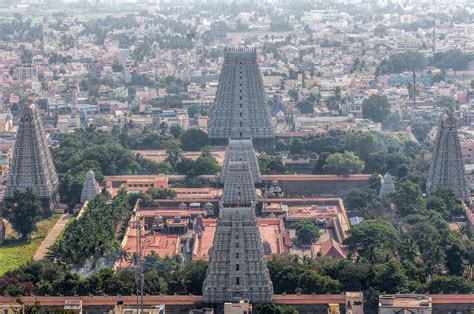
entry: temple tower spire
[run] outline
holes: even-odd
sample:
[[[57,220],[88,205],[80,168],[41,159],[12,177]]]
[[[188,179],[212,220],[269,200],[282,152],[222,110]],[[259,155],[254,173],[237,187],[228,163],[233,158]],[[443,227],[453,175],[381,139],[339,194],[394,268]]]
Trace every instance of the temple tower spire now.
[[[266,262],[255,215],[256,197],[254,176],[247,161],[228,161],[224,183],[224,192],[219,207],[219,217],[212,248],[210,252],[209,265],[203,285],[203,297],[205,303],[222,303],[245,299],[253,303],[262,302],[270,302],[273,294],[273,288]]]
[[[426,193],[429,195],[435,192],[440,188],[450,188],[465,202],[470,203],[469,190],[465,173],[465,168],[458,135],[458,121],[450,110],[440,124],[436,139],[433,147],[431,163],[426,184]]]
[[[248,49],[236,48],[234,49],[226,48],[224,54],[224,62],[221,72],[214,105],[211,111],[210,116],[208,132],[213,145],[227,145],[229,139],[251,139],[254,145],[257,149],[269,152],[273,151],[275,143],[271,119],[260,70],[257,61],[257,53],[255,49]]]
[[[5,201],[13,200],[15,190],[23,192],[29,187],[41,201],[44,207],[52,210],[58,201],[58,194],[59,180],[52,159],[46,136],[41,119],[38,114],[34,104],[24,105],[22,110],[11,163],[5,189]]]

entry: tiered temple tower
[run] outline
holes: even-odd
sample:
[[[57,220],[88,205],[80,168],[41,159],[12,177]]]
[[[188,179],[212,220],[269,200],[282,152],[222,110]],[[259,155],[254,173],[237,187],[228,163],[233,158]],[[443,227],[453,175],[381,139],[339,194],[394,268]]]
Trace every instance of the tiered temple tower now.
[[[465,168],[458,135],[458,123],[452,112],[448,112],[441,123],[438,132],[434,145],[432,153],[432,159],[426,184],[426,193],[430,195],[440,188],[451,188],[463,201],[470,204],[469,189],[465,173]]]
[[[23,192],[30,187],[36,195],[41,201],[44,207],[52,210],[58,201],[58,191],[59,181],[51,156],[46,135],[40,118],[34,104],[24,106],[22,110],[13,154],[5,189],[5,201],[13,200],[15,190]]]
[[[99,189],[95,178],[95,174],[93,170],[89,170],[86,175],[85,181],[83,187],[81,195],[81,203],[84,203],[85,201],[89,201],[99,194]]]
[[[383,200],[387,198],[391,193],[395,192],[395,190],[394,177],[387,172],[383,177],[381,182],[381,186],[379,192],[379,198]]]
[[[257,54],[255,49],[234,49],[226,48],[224,54],[224,63],[222,68],[214,104],[210,114],[208,133],[213,145],[227,145],[229,139],[252,139],[254,146],[259,150],[270,152],[274,151],[275,140],[267,101],[262,78],[257,61]]]
[[[250,139],[230,139],[229,144],[226,150],[223,167],[221,174],[221,183],[225,182],[227,172],[231,163],[237,161],[243,161],[248,163],[251,172],[253,176],[254,183],[261,183],[261,176],[257,159],[256,154]]]
[[[222,303],[247,299],[254,303],[259,302],[270,302],[272,298],[273,288],[264,256],[263,248],[256,222],[255,208],[256,204],[255,182],[247,161],[232,161],[228,164],[224,186],[224,191],[220,206],[219,218],[209,259],[209,265],[203,287],[203,297],[205,303]]]

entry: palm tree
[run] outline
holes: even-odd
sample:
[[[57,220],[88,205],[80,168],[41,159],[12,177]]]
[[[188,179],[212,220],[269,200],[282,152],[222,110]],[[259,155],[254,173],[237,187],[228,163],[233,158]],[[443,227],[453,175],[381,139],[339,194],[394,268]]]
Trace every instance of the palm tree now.
[[[123,248],[125,247],[120,247],[118,251],[116,256],[117,260],[121,263],[123,262],[127,262],[127,264],[130,257],[130,254],[127,249]]]
[[[60,261],[62,257],[62,253],[63,253],[62,247],[59,242],[56,242],[52,245],[51,245],[46,253],[45,258],[45,260],[60,264]]]
[[[137,267],[141,258],[138,253],[139,252],[133,252],[131,255],[130,253],[127,262],[128,266],[133,267]]]

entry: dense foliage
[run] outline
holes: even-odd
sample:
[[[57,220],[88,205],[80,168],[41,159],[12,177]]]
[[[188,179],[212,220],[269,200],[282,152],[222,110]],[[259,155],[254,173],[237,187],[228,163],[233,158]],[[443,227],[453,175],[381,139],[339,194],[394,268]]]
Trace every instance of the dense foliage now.
[[[67,135],[65,139],[61,141],[60,146],[53,150],[53,158],[60,181],[60,187],[59,191],[63,202],[70,205],[78,204],[86,172],[91,169],[95,171],[97,181],[101,181],[103,175],[136,174],[157,174],[162,172],[162,165],[147,160],[123,146],[120,142],[118,132],[107,133],[90,128],[78,130],[74,133]]]
[[[13,199],[7,205],[7,211],[6,215],[14,230],[24,238],[28,237],[35,229],[36,222],[41,218],[50,214],[49,208],[42,208],[42,205],[37,197],[29,187],[25,192],[15,191]]]
[[[357,167],[351,167],[352,173],[356,173],[361,170],[365,173],[382,173],[389,172],[399,178],[408,177],[420,183],[425,181],[424,174],[427,171],[429,164],[425,158],[426,152],[420,145],[402,137],[390,137],[374,132],[345,132],[337,130],[331,130],[324,134],[320,134],[305,138],[299,141],[298,150],[302,155],[308,155],[315,153],[319,157],[314,170],[315,174],[323,174],[331,171],[333,174],[333,167],[325,167],[328,156],[336,153],[353,152],[357,158],[349,158],[355,163],[350,163]],[[266,165],[260,162],[261,169],[265,169]],[[364,167],[360,164],[359,159],[366,166]],[[332,163],[331,166],[338,163]]]
[[[64,266],[45,261],[38,262],[31,261],[13,271],[7,273],[0,278],[0,295],[10,296],[33,295],[64,295],[68,296],[79,295],[86,296],[90,294],[99,295],[131,295],[137,292],[134,264],[130,262],[130,268],[114,271],[110,268],[104,268],[87,277],[71,272]],[[185,294],[202,294],[202,283],[204,279],[207,267],[207,263],[200,261],[191,261],[185,264],[173,258],[160,259],[156,254],[150,254],[143,259],[145,290],[146,294],[171,294],[175,292]]]
[[[83,215],[67,225],[63,235],[60,240],[50,248],[46,258],[59,264],[73,266],[79,268],[87,266],[86,268],[93,268],[102,259],[106,262],[114,262],[118,249],[120,245],[116,240],[117,233],[122,225],[127,222],[131,211],[129,206],[128,195],[126,191],[119,191],[118,195],[112,198],[107,194],[101,194],[88,203],[87,207]]]
[[[296,223],[295,224],[296,234],[301,243],[305,245],[310,245],[319,238],[319,230],[317,226],[311,221],[307,220],[303,220]]]

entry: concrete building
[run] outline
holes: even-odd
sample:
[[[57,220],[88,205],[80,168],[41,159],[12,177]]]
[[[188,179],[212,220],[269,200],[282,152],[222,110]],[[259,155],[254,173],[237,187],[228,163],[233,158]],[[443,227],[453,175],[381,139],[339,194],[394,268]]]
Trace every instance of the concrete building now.
[[[432,299],[430,296],[422,295],[383,295],[379,297],[379,314],[390,314],[405,313],[428,314],[432,314]]]

